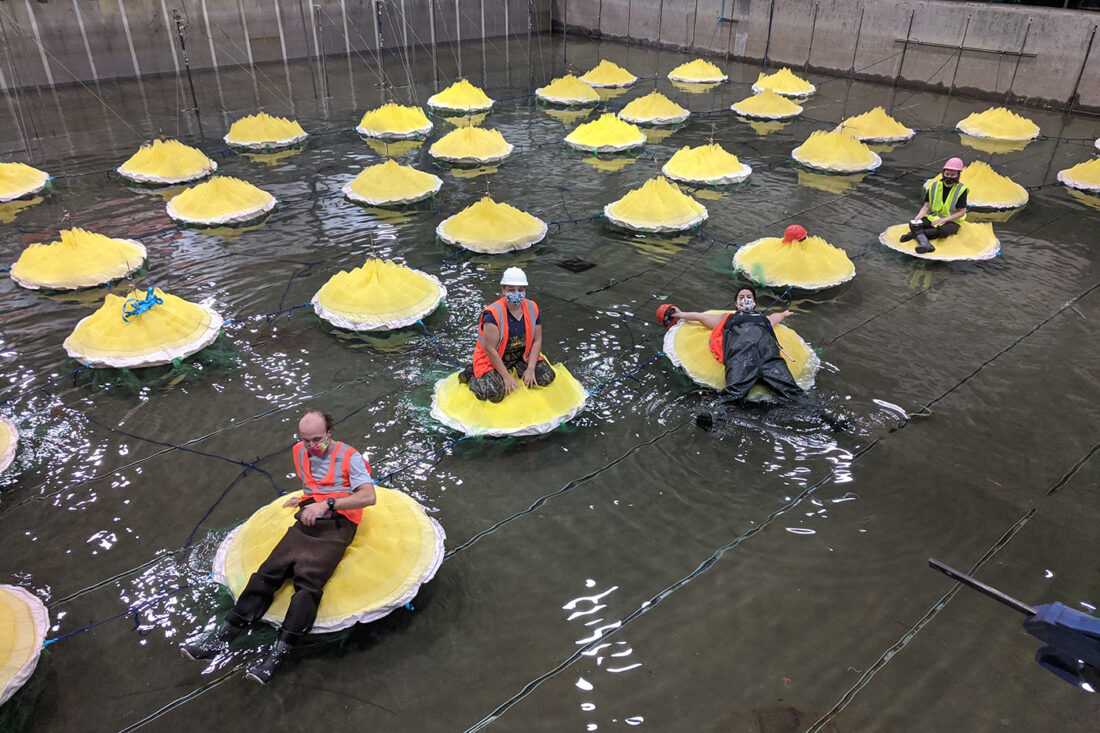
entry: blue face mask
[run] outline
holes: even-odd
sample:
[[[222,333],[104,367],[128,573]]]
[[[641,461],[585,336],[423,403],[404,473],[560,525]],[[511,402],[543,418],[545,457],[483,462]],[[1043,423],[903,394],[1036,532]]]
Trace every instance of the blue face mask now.
[[[525,293],[516,291],[514,292],[506,292],[504,296],[507,302],[513,306],[521,304],[525,298]]]

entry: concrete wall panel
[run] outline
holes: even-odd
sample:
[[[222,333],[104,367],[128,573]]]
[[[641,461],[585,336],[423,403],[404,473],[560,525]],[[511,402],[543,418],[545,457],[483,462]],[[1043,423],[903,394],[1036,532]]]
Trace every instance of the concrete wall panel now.
[[[660,37],[661,13],[661,7],[663,0],[632,0],[629,4],[628,36],[632,38],[643,38],[656,40]]]
[[[600,35],[616,38],[629,38],[629,28],[631,5],[631,0],[599,0],[600,8]]]
[[[661,45],[681,49],[691,50],[695,28],[696,0],[664,0],[661,10],[659,41]]]

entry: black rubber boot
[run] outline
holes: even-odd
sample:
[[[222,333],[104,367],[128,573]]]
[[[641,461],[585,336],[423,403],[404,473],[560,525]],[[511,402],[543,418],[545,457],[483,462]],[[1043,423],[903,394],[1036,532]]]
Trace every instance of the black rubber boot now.
[[[469,381],[474,375],[472,366],[468,366],[459,372],[458,381],[462,384],[468,384]]]
[[[903,234],[899,237],[899,241],[904,242],[910,241],[915,238],[916,234],[912,231],[910,231]]]
[[[928,238],[923,232],[916,233],[916,238],[919,243],[915,249],[916,253],[923,254],[932,252],[936,249],[931,243]]]
[[[252,664],[246,672],[245,677],[261,684],[266,684],[272,677],[281,658],[289,652],[291,645],[284,641],[278,639],[263,657]]]
[[[237,626],[226,620],[214,635],[203,640],[185,644],[180,647],[181,655],[192,660],[204,660],[209,659],[228,649],[231,642],[244,632],[245,628]]]

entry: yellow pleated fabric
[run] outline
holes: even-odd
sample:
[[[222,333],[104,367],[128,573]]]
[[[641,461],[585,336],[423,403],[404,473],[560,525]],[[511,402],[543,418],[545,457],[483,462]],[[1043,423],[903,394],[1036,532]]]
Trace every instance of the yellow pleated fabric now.
[[[844,132],[834,130],[830,131],[814,131],[804,143],[792,151],[792,157],[802,164],[817,169],[845,173],[849,173],[876,169],[881,163],[881,158],[864,143]]]
[[[1030,200],[1027,190],[1006,176],[999,174],[988,164],[980,161],[976,161],[965,166],[960,175],[960,181],[968,187],[967,204],[969,208],[1010,209],[1024,206]],[[942,178],[942,174],[937,174],[934,178],[925,182],[924,187],[928,188],[931,182]]]
[[[506,158],[511,154],[513,147],[498,130],[475,127],[461,127],[453,130],[435,142],[429,149],[429,154],[437,158],[456,163],[474,163],[481,164],[500,161]]]
[[[140,268],[146,257],[146,249],[141,243],[133,240],[112,238],[78,228],[59,231],[59,240],[47,243],[35,243],[28,246],[12,266],[10,274],[13,280],[25,288],[34,289],[44,288],[62,290],[96,286],[124,277]]]
[[[442,180],[435,175],[419,171],[411,167],[401,165],[390,159],[382,163],[367,167],[342,189],[345,196],[354,201],[365,204],[377,206],[391,206],[410,203],[426,199],[434,195],[441,188]]]
[[[414,598],[420,586],[433,578],[443,559],[445,531],[415,500],[400,491],[376,486],[377,503],[365,509],[354,538],[324,589],[311,633],[325,633],[376,620],[403,606]],[[228,587],[235,599],[242,592],[251,574],[257,570],[294,521],[295,508],[282,506],[289,498],[302,495],[297,492],[288,496],[281,496],[259,510],[224,540],[215,557],[214,568],[215,579]],[[289,580],[277,593],[263,620],[273,624],[280,623],[285,617],[294,590]]]
[[[690,112],[670,100],[662,94],[655,91],[633,100],[626,105],[618,114],[621,119],[638,124],[676,124],[689,118]]]
[[[359,331],[391,330],[412,325],[436,309],[446,295],[446,289],[435,277],[388,260],[371,258],[361,267],[348,271],[341,271],[332,276],[311,299],[315,310],[319,316],[341,328]]]
[[[167,213],[173,219],[199,225],[229,224],[247,222],[258,218],[274,208],[276,201],[272,195],[245,181],[235,178],[223,176],[216,176],[207,181],[197,185],[172,198],[167,205]]]
[[[680,321],[667,331],[664,340],[664,350],[674,365],[684,370],[693,381],[702,386],[718,389],[725,387],[724,365],[715,358],[709,347],[711,330],[697,323]],[[816,354],[802,338],[791,328],[780,324],[773,327],[779,344],[786,353],[782,355],[796,382],[804,390],[809,390],[813,385],[820,361]],[[750,401],[762,400],[774,395],[770,389],[759,383],[753,386],[745,398]],[[725,313],[726,311],[711,310],[707,313]]]
[[[177,140],[157,140],[143,146],[117,169],[122,176],[139,183],[165,184],[182,183],[198,179],[209,175],[217,168],[217,164],[198,149],[185,145]]]
[[[715,143],[694,147],[682,146],[662,168],[662,173],[669,178],[689,183],[720,185],[731,184],[745,180],[751,174],[751,167],[740,162],[737,157]]]
[[[1100,158],[1095,158],[1089,161],[1078,164],[1070,168],[1059,171],[1058,180],[1069,187],[1094,192],[1100,192]]]
[[[960,223],[960,231],[949,237],[932,240],[935,250],[929,253],[918,254],[915,250],[919,243],[915,239],[902,243],[899,238],[909,231],[908,224],[893,225],[880,235],[879,239],[882,244],[900,252],[923,259],[944,261],[965,260],[983,260],[995,257],[1000,253],[1000,246],[990,223],[965,221]]]
[[[24,163],[0,163],[0,202],[12,201],[35,193],[45,188],[50,178],[47,173]]]
[[[549,432],[573,417],[583,409],[588,393],[562,363],[552,365],[557,377],[548,386],[528,388],[518,379],[519,387],[498,403],[477,399],[468,386],[459,382],[459,373],[455,372],[436,383],[432,405],[432,417],[443,424],[466,434],[498,437],[508,435],[534,435]]]
[[[586,151],[601,152],[615,152],[631,149],[645,144],[647,138],[645,133],[635,125],[622,120],[610,113],[604,113],[600,118],[580,125],[564,138],[564,142],[574,148]]]
[[[975,137],[1009,141],[1021,141],[1033,139],[1039,135],[1040,129],[1035,123],[1002,107],[987,109],[980,113],[973,113],[958,123],[957,127],[961,132]]]
[[[600,99],[599,94],[589,85],[582,82],[572,74],[555,79],[547,85],[536,89],[535,93],[537,97],[545,101],[556,104],[567,104],[584,105],[597,103]]]
[[[473,85],[467,79],[461,79],[428,99],[427,104],[434,108],[449,111],[473,112],[490,110],[494,103],[481,89]]]
[[[613,224],[633,230],[649,232],[664,232],[679,231],[698,225],[707,218],[707,209],[691,197],[681,192],[678,186],[661,177],[655,177],[604,208],[604,214]]]
[[[770,90],[764,90],[731,105],[732,110],[747,117],[772,120],[787,119],[801,114],[803,108],[794,102]]]
[[[879,106],[867,112],[848,118],[841,122],[837,129],[847,133],[859,140],[867,142],[894,142],[907,140],[915,135],[915,131],[899,122],[886,113],[883,107]]]
[[[192,303],[155,288],[154,294],[164,302],[126,321],[122,320],[126,301],[144,299],[146,291],[134,291],[125,297],[108,292],[103,304],[96,312],[80,321],[63,345],[69,356],[83,363],[98,367],[128,368],[166,364],[193,354],[212,343],[217,337],[223,321],[221,316],[208,307]]]
[[[10,699],[30,678],[38,662],[49,625],[49,614],[43,603],[35,595],[20,587],[11,585],[0,585],[0,706]]]
[[[399,105],[391,102],[365,113],[356,129],[358,133],[367,137],[389,139],[408,139],[422,136],[431,131],[433,124],[420,107]]]
[[[308,135],[298,122],[260,112],[256,114],[244,117],[234,122],[224,139],[227,144],[234,146],[257,150],[282,147],[293,145],[306,139]]]
[[[545,237],[547,230],[546,223],[534,216],[505,203],[493,201],[491,197],[486,196],[440,223],[435,231],[443,241],[475,252],[496,254],[528,248]]]
[[[629,86],[637,81],[637,77],[625,69],[607,60],[601,60],[595,67],[579,77],[580,81],[594,87],[622,87]]]
[[[770,90],[782,96],[803,98],[813,94],[816,90],[815,86],[806,80],[796,75],[786,66],[769,76],[761,72],[752,87],[753,91],[758,93],[766,90]]]
[[[781,238],[773,237],[758,239],[738,249],[733,259],[733,266],[751,280],[761,285],[773,287],[792,287],[815,290],[831,287],[852,279],[856,273],[854,265],[844,250],[830,244],[821,237],[809,236],[801,241],[785,243]]]
[[[14,459],[18,444],[19,433],[16,427],[12,421],[4,417],[0,417],[0,473],[9,467]]]
[[[667,75],[670,80],[676,82],[703,84],[707,84],[725,81],[729,78],[717,65],[702,59],[697,59],[678,66]]]

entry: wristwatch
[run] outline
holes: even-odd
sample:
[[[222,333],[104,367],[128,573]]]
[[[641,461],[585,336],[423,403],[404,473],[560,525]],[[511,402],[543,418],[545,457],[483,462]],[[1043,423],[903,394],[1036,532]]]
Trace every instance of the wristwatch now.
[[[335,513],[335,498],[329,498],[325,500],[328,507],[329,512]]]

